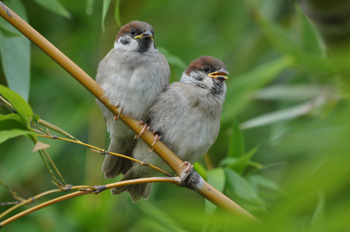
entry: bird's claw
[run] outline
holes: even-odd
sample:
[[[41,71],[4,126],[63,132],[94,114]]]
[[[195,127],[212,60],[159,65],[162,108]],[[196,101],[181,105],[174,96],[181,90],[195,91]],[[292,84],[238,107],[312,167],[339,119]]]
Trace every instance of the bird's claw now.
[[[133,138],[138,140],[140,137],[145,131],[150,129],[148,125],[142,121],[139,121],[138,126],[143,125],[143,127],[139,134],[134,136],[135,137]]]
[[[118,105],[117,108],[118,106],[118,114],[114,116],[114,120],[117,121],[122,113],[123,113],[123,108],[122,107]]]
[[[159,140],[160,140],[161,136],[162,135],[160,135],[155,131],[153,131],[154,136],[154,140],[152,144],[151,145],[151,146],[148,151],[151,152],[153,151],[153,147],[155,143]]]
[[[144,123],[142,120],[140,120],[137,125],[138,128],[140,125],[145,125],[145,121]]]
[[[184,161],[180,167],[181,169],[182,167],[182,173],[180,174],[180,178],[183,183],[191,172],[192,168],[193,170],[193,165],[189,162],[188,161]]]

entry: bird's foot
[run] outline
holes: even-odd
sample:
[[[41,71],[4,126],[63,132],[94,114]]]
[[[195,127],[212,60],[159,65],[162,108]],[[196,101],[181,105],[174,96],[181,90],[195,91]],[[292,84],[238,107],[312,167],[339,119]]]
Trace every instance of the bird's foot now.
[[[122,108],[119,104],[117,107],[118,107],[118,114],[117,114],[114,116],[114,120],[117,121],[122,113],[123,113],[123,106]]]
[[[182,167],[182,173],[180,174],[180,178],[182,182],[184,182],[191,172],[192,169],[193,171],[193,166],[190,162],[186,161],[184,161],[180,167],[181,169]]]
[[[148,125],[142,121],[139,121],[138,126],[143,125],[143,127],[139,134],[134,136],[135,137],[133,138],[138,140],[140,137],[145,131],[150,129]]]
[[[151,145],[151,146],[148,151],[151,152],[153,151],[153,147],[155,143],[159,140],[160,140],[161,136],[159,133],[160,132],[154,131],[153,132],[154,136],[154,140],[152,144]]]

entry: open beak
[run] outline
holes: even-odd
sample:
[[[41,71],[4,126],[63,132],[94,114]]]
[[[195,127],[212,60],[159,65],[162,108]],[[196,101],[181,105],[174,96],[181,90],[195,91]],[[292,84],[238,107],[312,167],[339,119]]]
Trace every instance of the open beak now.
[[[230,79],[225,75],[227,75],[230,73],[224,69],[221,69],[219,70],[208,74],[209,77],[222,81],[224,81],[228,79]]]
[[[146,31],[141,34],[134,37],[136,39],[143,39],[143,40],[151,38],[153,41],[153,36],[151,31],[148,30]]]

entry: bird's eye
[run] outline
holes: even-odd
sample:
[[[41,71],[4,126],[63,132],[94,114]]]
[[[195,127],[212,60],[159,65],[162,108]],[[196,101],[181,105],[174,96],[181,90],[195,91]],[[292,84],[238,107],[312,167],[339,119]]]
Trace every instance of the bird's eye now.
[[[134,28],[130,30],[131,35],[135,35],[136,34],[136,30]]]
[[[205,66],[205,68],[204,66],[202,70],[205,72],[209,72],[210,70],[211,69],[207,66]]]

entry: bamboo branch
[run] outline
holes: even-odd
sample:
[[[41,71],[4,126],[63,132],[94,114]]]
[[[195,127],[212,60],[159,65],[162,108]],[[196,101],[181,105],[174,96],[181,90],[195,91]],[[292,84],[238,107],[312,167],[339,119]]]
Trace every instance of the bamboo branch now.
[[[38,122],[39,124],[48,128],[57,132],[70,138],[74,140],[79,141],[78,139],[77,139],[73,136],[64,130],[42,119],[39,119]]]
[[[12,104],[7,101],[7,100],[0,95],[0,99],[6,106],[7,107],[11,108],[12,110],[13,108]]]
[[[143,161],[138,160],[129,156],[113,152],[110,152],[92,145],[85,143],[82,142],[77,140],[73,140],[56,136],[51,135],[47,135],[37,134],[37,136],[46,138],[57,139],[74,143],[90,148],[92,151],[97,152],[101,154],[106,154],[118,156],[123,158],[128,159],[139,164],[143,166],[147,166],[156,170],[170,177],[172,176],[171,174],[158,167],[151,164],[147,163]]]
[[[62,185],[63,185],[56,177],[49,165],[47,161],[45,160],[43,152],[45,150],[40,150],[38,151],[41,157],[43,162],[44,162],[44,164],[48,170],[50,175],[51,175],[51,177],[55,183]],[[46,157],[47,152],[45,155]],[[65,183],[64,181],[63,183]]]
[[[119,112],[117,107],[110,104],[104,96],[104,91],[94,80],[72,61],[33,28],[10,9],[0,1],[0,15],[27,37],[40,48],[69,73],[81,84],[112,112],[117,115]],[[215,204],[224,208],[236,214],[257,221],[254,217],[230,199],[210,185],[201,178],[197,173],[196,183],[189,186],[203,196]],[[169,148],[165,146],[162,142],[158,141],[152,146],[154,139],[154,135],[150,131],[146,131],[141,135],[141,139],[152,148],[178,175],[181,175],[186,167],[186,165],[182,165],[183,161],[176,156]],[[142,127],[137,120],[133,119],[121,114],[119,118],[121,120],[130,128],[138,134],[140,134]]]
[[[10,188],[0,179],[0,185],[2,185],[12,196],[12,197],[18,201],[23,201],[24,199],[19,196],[15,191]],[[1,215],[0,217],[1,219]]]
[[[33,197],[31,197],[25,200],[21,200],[19,203],[8,209],[0,214],[0,218],[2,218],[11,212],[20,207],[27,204],[31,204],[33,202],[37,199],[44,196],[51,194],[51,193],[62,192],[62,190],[60,189],[56,189],[52,190],[46,191],[37,195]]]
[[[59,202],[76,197],[83,195],[90,194],[97,194],[107,189],[128,185],[140,184],[145,183],[164,182],[171,183],[179,185],[181,181],[179,177],[150,177],[148,178],[144,178],[122,181],[105,185],[97,186],[69,186],[69,189],[78,189],[79,191],[64,195],[45,202],[26,210],[19,213],[5,220],[0,223],[0,228],[28,214],[36,211],[40,209]],[[35,200],[46,195],[57,192],[65,191],[64,187],[63,188],[55,189],[47,191],[38,195],[34,197],[29,198],[17,205],[16,205],[0,215],[0,218],[17,208],[23,205],[31,203]]]
[[[74,140],[80,141],[77,139],[73,136],[61,128],[57,127],[57,126],[46,121],[42,119],[40,119],[38,120],[38,124],[39,124],[57,132],[70,138]],[[12,111],[15,111],[15,109],[10,102],[9,102],[4,98],[0,95],[0,101],[2,101],[6,107],[11,108]],[[32,122],[35,126],[41,130],[42,130],[36,123]]]

